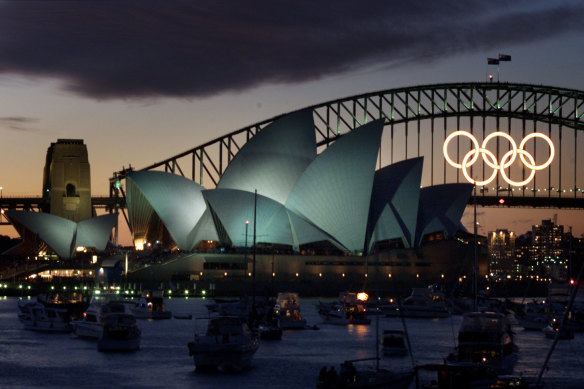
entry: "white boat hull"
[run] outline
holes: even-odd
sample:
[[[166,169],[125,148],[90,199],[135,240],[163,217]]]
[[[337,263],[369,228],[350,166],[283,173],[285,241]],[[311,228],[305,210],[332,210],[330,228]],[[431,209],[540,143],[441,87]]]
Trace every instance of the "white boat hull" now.
[[[24,328],[28,330],[48,332],[62,332],[67,333],[73,330],[70,320],[70,314],[66,309],[53,308],[49,308],[40,303],[28,303],[24,304],[19,304],[18,319],[23,324]]]
[[[40,331],[45,332],[56,332],[67,333],[72,331],[71,323],[68,323],[56,320],[20,320],[26,330]]]

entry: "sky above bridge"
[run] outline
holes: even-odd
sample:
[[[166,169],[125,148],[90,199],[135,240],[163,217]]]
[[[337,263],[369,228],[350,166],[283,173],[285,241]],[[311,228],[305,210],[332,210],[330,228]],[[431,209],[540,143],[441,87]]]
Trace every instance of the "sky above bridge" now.
[[[88,146],[94,195],[106,195],[112,173],[130,165],[138,169],[167,158],[235,130],[273,116],[337,98],[398,87],[440,83],[485,81],[490,72],[502,82],[538,84],[584,90],[584,25],[581,20],[583,1],[507,1],[360,1],[310,2],[238,1],[206,2],[178,1],[0,1],[0,184],[4,196],[40,196],[46,149],[59,138],[83,139]],[[558,223],[573,226],[577,235],[584,233],[582,212],[525,209],[510,212],[494,209],[481,209],[478,214],[482,233],[505,227],[522,234],[534,224],[558,214]],[[487,57],[497,58],[500,53],[511,55],[513,60],[496,66],[487,66]],[[472,226],[472,215],[466,214],[464,224]]]

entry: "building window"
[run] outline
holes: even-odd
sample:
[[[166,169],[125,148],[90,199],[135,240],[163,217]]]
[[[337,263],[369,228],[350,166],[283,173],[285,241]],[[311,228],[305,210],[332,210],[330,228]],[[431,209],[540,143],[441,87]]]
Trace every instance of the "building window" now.
[[[70,183],[66,185],[66,197],[75,197],[76,195],[76,189],[74,185]]]

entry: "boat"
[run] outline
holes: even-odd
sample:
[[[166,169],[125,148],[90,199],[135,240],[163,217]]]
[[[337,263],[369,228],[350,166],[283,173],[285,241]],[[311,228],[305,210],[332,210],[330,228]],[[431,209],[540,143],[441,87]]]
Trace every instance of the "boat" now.
[[[382,338],[382,351],[384,355],[389,356],[403,356],[407,355],[408,351],[406,344],[405,337],[405,332],[401,330],[384,330]]]
[[[38,295],[36,301],[18,301],[18,319],[23,325],[25,329],[29,330],[51,332],[71,332],[73,329],[71,322],[82,315],[83,311],[89,306],[82,293],[76,292],[55,292],[51,293]]]
[[[18,307],[18,319],[23,325],[25,329],[29,330],[49,332],[60,332],[67,333],[72,331],[71,320],[71,313],[65,308],[48,307],[38,301],[36,302],[29,302],[23,303],[19,302]]]
[[[143,292],[136,305],[132,310],[132,312],[137,318],[144,319],[169,319],[173,316],[171,311],[167,311],[164,303],[162,291],[153,291],[149,290]]]
[[[287,329],[304,329],[307,327],[306,320],[301,317],[300,310],[298,293],[285,292],[287,293],[278,293],[275,305],[274,306],[274,313],[278,319],[279,327],[284,330]]]
[[[118,296],[101,296],[98,298],[94,298],[87,310],[83,313],[83,317],[80,319],[72,321],[73,330],[76,335],[81,338],[98,340],[102,335],[105,318],[108,314],[115,313],[124,313],[131,314],[131,308],[134,304],[128,301],[118,300]]]
[[[266,340],[278,340],[282,338],[283,330],[279,327],[277,322],[265,320],[259,324],[257,330],[260,338]]]
[[[140,349],[141,332],[136,322],[136,318],[133,314],[115,312],[107,314],[104,318],[102,334],[97,343],[98,351],[105,352],[132,352]]]
[[[553,339],[557,338],[563,340],[570,339],[574,339],[574,330],[571,328],[565,325],[560,328],[560,320],[556,319],[557,318],[552,318],[545,327],[541,330],[547,338]]]
[[[397,306],[390,310],[386,310],[386,316],[391,317],[395,317],[399,316],[411,318],[445,318],[450,316],[451,314],[446,303],[445,297],[443,293],[431,287],[426,288],[413,288],[411,294],[407,297]]]
[[[374,360],[378,358],[366,358],[362,359],[350,360],[345,361],[341,364],[339,374],[332,366],[328,370],[324,366],[320,371],[317,382],[317,388],[322,389],[359,389],[376,388],[399,389],[407,389],[414,380],[414,371],[394,372],[386,369],[376,368],[361,368],[357,369],[353,363]]]
[[[415,366],[416,381],[421,389],[485,389],[490,388],[505,389],[543,389],[543,385],[539,384],[530,378],[521,376],[499,375],[492,369],[488,366],[484,365],[471,364],[464,364],[453,365],[443,364],[429,364]],[[422,381],[421,377],[428,372],[436,374],[432,380],[428,383]]]
[[[371,319],[367,317],[365,307],[357,298],[356,293],[341,293],[337,301],[326,303],[319,301],[317,308],[319,313],[323,319],[325,324],[335,324],[339,325],[358,324],[363,324],[367,325],[371,323]]]
[[[496,374],[510,374],[518,358],[518,348],[514,342],[510,323],[505,315],[493,312],[471,312],[463,315],[458,337],[458,346],[445,360],[446,364],[454,365],[467,364],[485,365],[493,369]]]
[[[241,371],[251,366],[253,356],[259,347],[259,341],[256,335],[251,332],[247,324],[242,318],[235,316],[220,316],[209,319],[206,333],[202,335],[195,333],[193,342],[188,342],[189,355],[193,357],[196,370]]]

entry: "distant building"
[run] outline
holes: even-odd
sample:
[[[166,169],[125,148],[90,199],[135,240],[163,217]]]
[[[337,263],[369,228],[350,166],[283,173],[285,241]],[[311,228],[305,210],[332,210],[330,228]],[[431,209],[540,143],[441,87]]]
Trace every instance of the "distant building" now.
[[[504,276],[517,274],[519,270],[515,260],[515,246],[516,234],[505,229],[498,229],[494,232],[489,232],[489,249],[490,267],[489,271],[492,276]]]
[[[539,276],[551,278],[555,280],[565,280],[568,272],[568,253],[565,249],[564,227],[557,225],[553,221],[549,220],[543,220],[541,224],[532,226],[532,259],[538,268],[542,269],[543,274]]]
[[[76,222],[92,218],[90,171],[87,148],[83,141],[79,139],[58,139],[57,142],[52,142],[47,151],[43,177],[43,198],[48,201],[49,206],[48,213]]]

